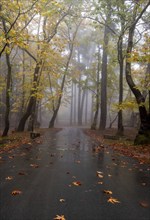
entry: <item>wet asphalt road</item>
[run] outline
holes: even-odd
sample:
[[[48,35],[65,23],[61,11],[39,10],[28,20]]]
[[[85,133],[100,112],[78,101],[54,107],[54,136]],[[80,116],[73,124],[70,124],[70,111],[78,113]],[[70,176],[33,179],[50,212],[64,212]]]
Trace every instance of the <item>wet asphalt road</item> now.
[[[108,147],[104,148],[98,153],[93,152],[92,149],[97,144],[84,134],[80,128],[65,128],[57,133],[48,131],[44,136],[44,140],[42,144],[32,146],[26,145],[11,151],[8,154],[2,155],[0,166],[0,220],[53,220],[58,215],[64,215],[66,220],[150,220],[150,206],[150,167],[140,164],[136,161],[112,152]],[[107,201],[111,196],[121,202],[113,204]],[[23,192],[19,195],[14,195],[10,194],[15,190]],[[108,190],[112,192],[112,196],[105,193],[102,190]],[[80,186],[73,185],[73,182],[77,182]],[[96,176],[98,170],[100,175]]]

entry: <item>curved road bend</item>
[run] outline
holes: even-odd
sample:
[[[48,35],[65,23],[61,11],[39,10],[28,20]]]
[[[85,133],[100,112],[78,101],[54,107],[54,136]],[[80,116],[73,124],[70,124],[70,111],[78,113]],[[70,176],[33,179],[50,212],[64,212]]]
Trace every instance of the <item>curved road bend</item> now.
[[[58,132],[54,132],[48,131],[44,136],[43,143],[35,146],[26,145],[11,151],[9,153],[1,155],[0,172],[0,220],[53,220],[58,215],[64,215],[66,220],[150,220],[150,167],[140,164],[136,161],[112,152],[110,148],[105,148],[97,154],[91,150],[96,143],[83,133],[82,129],[76,128],[65,128]],[[109,200],[110,196],[114,199]]]

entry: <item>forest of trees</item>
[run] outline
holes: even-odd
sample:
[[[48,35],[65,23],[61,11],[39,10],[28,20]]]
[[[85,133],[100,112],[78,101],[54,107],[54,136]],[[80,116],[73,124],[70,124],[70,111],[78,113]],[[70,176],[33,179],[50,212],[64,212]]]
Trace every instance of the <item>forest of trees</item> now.
[[[43,126],[43,121],[48,121],[48,128],[54,127],[59,113],[63,111],[63,105],[67,108],[67,117],[69,125],[88,125],[93,129],[98,129],[103,130],[114,125],[118,128],[117,135],[123,135],[125,126],[134,126],[138,128],[138,134],[135,140],[135,144],[146,143],[150,143],[150,28],[150,0],[144,0],[44,0],[1,0],[0,5],[0,128],[2,137],[7,136],[10,129],[14,129],[21,132],[27,129],[32,131],[36,127]]]

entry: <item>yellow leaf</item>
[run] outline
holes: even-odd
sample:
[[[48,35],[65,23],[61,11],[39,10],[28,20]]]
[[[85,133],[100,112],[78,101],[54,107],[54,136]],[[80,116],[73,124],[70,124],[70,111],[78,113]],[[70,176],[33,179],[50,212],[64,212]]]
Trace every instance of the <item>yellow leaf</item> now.
[[[61,215],[55,215],[57,216],[53,219],[56,220],[66,220],[64,216],[64,215],[59,216]]]
[[[106,194],[112,195],[112,191],[106,190],[104,190],[102,191]]]
[[[19,195],[22,194],[22,191],[18,190],[14,190],[14,192],[13,190],[11,194],[15,196],[15,195]]]
[[[71,183],[75,186],[81,186],[82,185],[80,181],[75,181]]]
[[[99,178],[103,178],[103,174],[102,176],[103,173],[101,171],[97,171],[96,173]]]
[[[11,176],[6,177],[5,179],[10,181],[11,180],[14,178]]]
[[[121,202],[116,199],[112,197],[111,197],[106,201],[112,203],[112,204],[119,203]]]

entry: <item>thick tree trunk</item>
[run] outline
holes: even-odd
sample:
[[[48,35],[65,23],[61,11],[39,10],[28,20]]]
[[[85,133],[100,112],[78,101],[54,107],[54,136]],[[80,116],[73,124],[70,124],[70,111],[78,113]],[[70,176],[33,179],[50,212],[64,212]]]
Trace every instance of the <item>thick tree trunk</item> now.
[[[123,53],[122,48],[123,50],[122,46],[123,48],[123,39],[121,35],[118,41],[118,58],[120,70],[119,81],[119,105],[121,105],[123,101],[123,70],[124,64],[123,66],[124,62]],[[118,128],[117,135],[122,136],[123,136],[123,130],[124,132],[123,123],[123,112],[121,108],[118,113]]]
[[[20,131],[24,131],[26,122],[30,115],[31,115],[33,108],[33,107],[36,102],[36,95],[38,83],[38,79],[40,67],[40,64],[38,63],[37,62],[34,73],[33,85],[33,89],[31,90],[31,94],[30,98],[26,111],[22,117],[20,121],[18,126],[17,131],[22,132]]]
[[[129,59],[131,56],[133,45],[133,41],[134,33],[136,26],[137,23],[142,16],[145,11],[149,5],[150,3],[147,3],[147,4],[136,19],[137,7],[136,5],[135,8],[133,16],[133,22],[129,29],[128,42],[127,50],[126,69],[126,79],[128,84],[136,99],[137,103],[139,106],[140,120],[141,120],[140,124],[140,128],[135,140],[135,144],[150,144],[150,116],[147,112],[145,105],[145,98],[137,87],[133,81],[131,73],[131,63],[129,60]]]
[[[106,128],[107,114],[107,54],[109,38],[108,39],[109,30],[107,26],[105,26],[104,37],[103,53],[102,60],[102,70],[101,77],[102,75],[101,82],[101,110],[100,121],[99,128],[100,130],[104,130]]]
[[[54,126],[57,115],[59,108],[55,110],[49,124],[49,128],[53,128]]]
[[[94,116],[93,122],[91,126],[91,128],[92,130],[96,130],[97,122],[99,110],[99,104],[97,101],[96,110]]]
[[[11,66],[10,59],[10,55],[6,53],[6,61],[8,69],[7,72],[7,77],[6,92],[6,101],[5,105],[6,103],[5,118],[5,126],[2,136],[3,137],[7,136],[9,130],[10,124],[9,120],[10,108],[10,95],[11,87],[10,89],[11,83]]]

